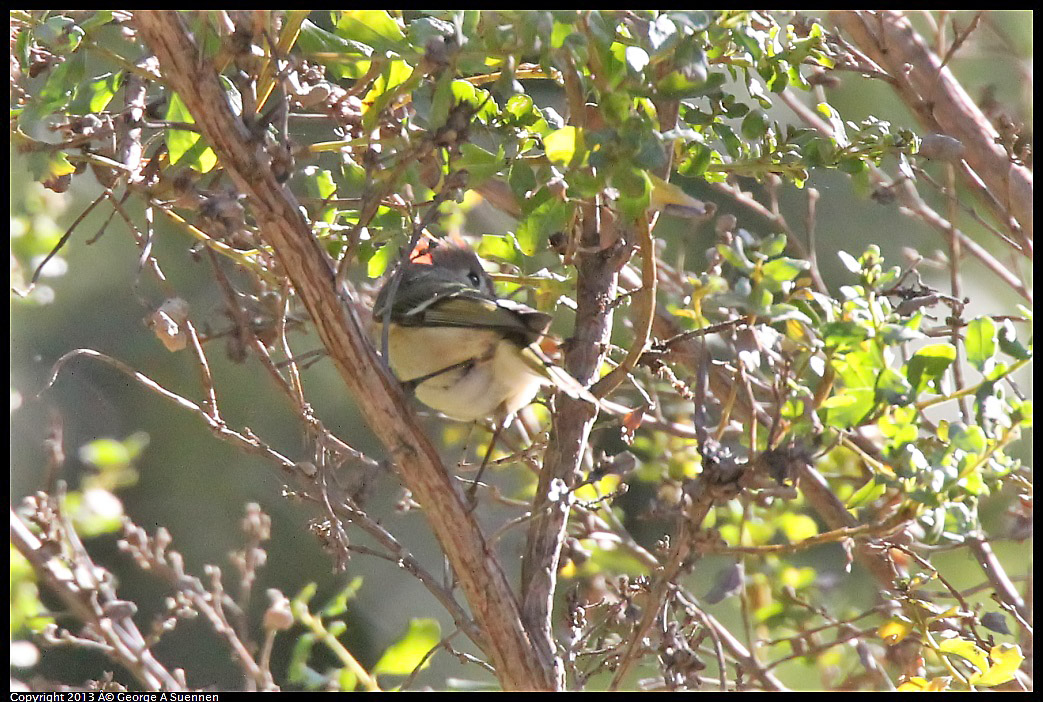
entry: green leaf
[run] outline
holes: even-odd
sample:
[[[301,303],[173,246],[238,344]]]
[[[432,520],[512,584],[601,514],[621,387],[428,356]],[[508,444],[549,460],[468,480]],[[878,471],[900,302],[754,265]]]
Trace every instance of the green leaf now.
[[[77,491],[67,494],[62,509],[71,519],[78,535],[82,537],[92,537],[119,531],[124,515],[123,503],[108,489],[97,487],[91,487],[81,492]]]
[[[66,152],[60,151],[51,152],[45,151],[34,151],[26,155],[26,165],[29,173],[34,181],[42,182],[52,178],[73,173],[76,168],[68,161]],[[50,244],[51,248],[57,242],[57,238]]]
[[[362,576],[356,576],[322,608],[321,613],[324,617],[339,617],[347,611],[347,602],[354,599],[361,587],[363,582]]]
[[[395,60],[389,61],[363,100],[366,107],[363,118],[363,126],[367,129],[373,129],[382,110],[386,107],[399,95],[411,92],[420,87],[423,79],[423,72],[415,69],[404,61]]]
[[[737,269],[745,273],[751,273],[754,269],[754,265],[746,255],[741,237],[736,237],[731,246],[721,243],[716,245],[717,252],[730,264]]]
[[[508,177],[508,182],[514,195],[520,200],[523,200],[528,194],[536,189],[537,185],[536,177],[532,167],[527,163],[523,161],[516,161],[510,166]]]
[[[332,197],[336,192],[337,188],[331,171],[313,166],[307,166],[301,170],[304,177],[305,194],[316,199],[325,200]],[[318,217],[325,222],[333,222],[337,212],[336,208],[326,205]]]
[[[94,79],[81,83],[76,90],[76,94],[68,109],[70,113],[81,115],[100,112],[106,108],[120,87],[123,81],[123,72],[104,74]]]
[[[307,662],[311,655],[316,639],[314,634],[306,633],[299,637],[293,647],[287,669],[289,682],[313,689],[322,683],[322,679],[317,672],[307,666]]]
[[[875,405],[875,395],[872,388],[849,388],[842,390],[822,403],[821,408],[824,412],[824,423],[830,427],[842,429],[853,427],[861,423],[868,415]]]
[[[565,42],[574,32],[574,27],[572,23],[562,22],[558,20],[554,20],[551,30],[550,37],[550,46],[554,49],[559,49],[564,46]]]
[[[810,326],[814,324],[813,320],[806,313],[796,306],[788,303],[780,303],[770,305],[767,315],[767,321],[772,324],[791,320],[801,322]]]
[[[78,52],[52,70],[48,76],[46,81],[40,89],[36,100],[32,101],[29,108],[24,115],[23,123],[27,120],[41,120],[54,112],[63,108],[69,103],[85,73],[85,61],[83,52]]]
[[[738,158],[742,157],[743,145],[741,141],[729,125],[721,123],[715,123],[713,128],[724,144],[726,150],[731,157]]]
[[[488,91],[474,86],[471,82],[464,80],[453,80],[450,86],[451,93],[457,104],[466,103],[476,110],[475,117],[486,121],[497,114],[498,110],[497,102],[491,99]]]
[[[790,543],[795,543],[813,537],[819,533],[818,527],[814,519],[807,515],[791,513],[787,513],[779,516],[778,523],[781,529]]]
[[[102,438],[90,442],[79,448],[78,455],[80,460],[101,470],[126,467],[136,458],[144,447],[137,441],[120,441],[108,438]]]
[[[782,284],[793,280],[804,271],[810,269],[810,262],[786,257],[781,257],[765,263],[761,269],[764,276],[763,283],[776,292],[782,288]]]
[[[1018,341],[1015,329],[1013,323],[1009,320],[1004,320],[998,331],[998,343],[1001,351],[1017,360],[1025,360],[1031,357],[1031,353]]]
[[[322,56],[318,61],[337,77],[355,79],[361,78],[369,70],[370,64],[369,58],[373,52],[372,48],[364,43],[348,40],[319,27],[306,19],[301,26],[296,47],[309,57]]]
[[[856,346],[868,337],[868,332],[863,326],[851,321],[826,322],[821,328],[820,333],[826,348],[831,348],[841,350]]]
[[[517,241],[513,235],[491,235],[487,234],[482,236],[476,248],[478,255],[484,259],[493,259],[501,261],[515,261],[518,257],[519,250],[517,246]]]
[[[688,152],[686,157],[678,168],[678,172],[682,175],[690,177],[694,177],[702,175],[713,160],[715,155],[713,149],[695,142],[693,142],[687,146]],[[719,154],[718,161],[720,161]]]
[[[417,51],[425,51],[429,42],[433,40],[438,41],[443,40],[455,34],[455,29],[452,23],[443,19],[428,16],[418,18],[409,22],[406,28],[407,36],[410,45]]]
[[[912,389],[904,376],[893,369],[885,368],[879,375],[875,386],[877,399],[882,403],[890,405],[905,405],[911,401]]]
[[[849,497],[845,505],[848,509],[855,509],[875,500],[884,494],[887,488],[885,484],[877,482],[876,478],[870,480]]]
[[[551,233],[565,229],[573,213],[573,204],[552,195],[546,188],[542,188],[530,200],[538,203],[519,223],[516,231],[516,235],[521,251],[528,256],[534,255]]]
[[[826,102],[820,102],[816,107],[818,112],[828,118],[832,129],[832,135],[837,142],[842,147],[847,147],[849,143],[845,125],[838,111]]]
[[[789,83],[789,73],[788,65],[784,62],[780,62],[777,68],[773,72],[771,76],[766,81],[766,85],[771,92],[780,93],[785,90]]]
[[[919,436],[916,421],[918,415],[915,408],[892,407],[889,411],[878,419],[877,424],[883,436],[889,439],[892,446],[898,446],[915,442]]]
[[[974,425],[966,426],[961,423],[953,422],[949,428],[949,439],[953,447],[969,452],[980,453],[986,449],[987,445],[987,439],[983,430],[980,426]]]
[[[351,668],[345,666],[338,671],[337,680],[338,689],[342,691],[354,691],[358,684],[358,678]]]
[[[428,114],[428,122],[432,128],[439,128],[446,124],[452,103],[453,94],[452,87],[453,81],[451,72],[446,71],[439,76],[432,94],[431,104]]]
[[[401,53],[405,46],[403,30],[386,10],[349,10],[343,12],[337,20],[336,31],[342,38],[369,46],[382,53],[389,52]]]
[[[386,649],[384,653],[372,669],[373,674],[409,675],[420,664],[426,654],[439,643],[441,638],[438,620],[427,618],[410,620],[409,628],[403,637]],[[424,662],[424,669],[429,665],[429,660]]]
[[[460,146],[461,158],[456,165],[462,169],[466,169],[469,175],[468,186],[473,188],[478,186],[490,178],[497,175],[505,168],[506,164],[504,157],[504,148],[501,143],[498,147],[498,152],[494,154],[467,141]]]
[[[657,82],[656,90],[662,97],[670,99],[686,99],[698,97],[719,90],[727,80],[726,74],[722,72],[709,73],[690,70],[686,75],[680,71],[672,71]]]
[[[943,374],[954,361],[956,357],[956,349],[950,344],[939,343],[928,345],[918,350],[908,362],[906,370],[906,376],[918,395],[930,384],[933,384],[938,394],[942,393],[939,382]]]
[[[788,237],[784,234],[778,234],[767,238],[761,242],[759,248],[760,252],[769,258],[779,256],[784,250],[788,242]]]
[[[532,116],[534,109],[534,103],[531,97],[525,94],[517,94],[511,96],[505,104],[504,111],[518,120],[521,121],[528,119]]]
[[[742,135],[749,140],[759,140],[765,135],[768,125],[765,113],[760,110],[752,110],[744,118],[740,128]]]
[[[888,345],[894,345],[924,338],[926,336],[916,328],[917,320],[922,319],[922,315],[918,317],[910,318],[910,323],[902,324],[895,324],[887,323],[880,326],[877,331],[878,338]]]
[[[394,247],[386,244],[375,250],[367,263],[367,275],[373,279],[381,277],[387,269],[390,262],[394,255]]]
[[[170,162],[173,166],[184,161],[184,164],[201,173],[206,173],[213,169],[217,162],[217,158],[198,132],[175,129],[167,129],[166,136]],[[176,92],[170,93],[166,117],[167,121],[176,122],[196,123],[185,104]]]
[[[992,360],[996,352],[996,325],[990,317],[983,316],[973,319],[967,326],[965,337],[965,345],[968,361],[980,371],[984,371],[987,363]]]
[[[301,171],[306,177],[306,187],[308,196],[323,199],[333,196],[336,192],[336,186],[331,171],[313,166],[307,166]]]
[[[503,111],[510,117],[509,123],[526,129],[541,136],[545,136],[551,132],[552,128],[540,110],[536,108],[531,97],[524,94],[511,95],[507,102]]]
[[[100,10],[84,21],[80,23],[80,27],[86,32],[109,23],[113,20],[113,12],[110,10]]]

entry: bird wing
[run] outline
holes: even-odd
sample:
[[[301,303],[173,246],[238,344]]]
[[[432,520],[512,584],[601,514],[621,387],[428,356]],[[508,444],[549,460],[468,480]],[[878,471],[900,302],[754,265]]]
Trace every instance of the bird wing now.
[[[518,340],[521,345],[527,345],[537,340],[546,330],[551,320],[550,316],[527,307],[507,300],[491,299],[476,291],[465,288],[448,295],[440,295],[437,299],[424,301],[407,310],[400,318],[400,324],[411,325],[464,327],[495,330]]]
[[[537,373],[550,380],[555,387],[574,399],[582,400],[596,406],[600,403],[594,395],[569,373],[553,362],[541,351],[537,345],[533,344],[522,350],[521,356],[525,363]]]

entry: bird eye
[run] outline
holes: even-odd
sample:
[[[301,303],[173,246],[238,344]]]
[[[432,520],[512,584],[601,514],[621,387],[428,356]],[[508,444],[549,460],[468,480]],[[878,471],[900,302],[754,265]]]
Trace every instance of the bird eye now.
[[[476,288],[480,287],[481,279],[477,272],[471,271],[473,272],[468,273],[468,279]]]

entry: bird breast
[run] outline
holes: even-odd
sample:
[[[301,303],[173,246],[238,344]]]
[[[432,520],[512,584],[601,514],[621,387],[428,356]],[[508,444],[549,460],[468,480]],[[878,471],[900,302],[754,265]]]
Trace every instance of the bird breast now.
[[[520,355],[518,346],[495,331],[469,328],[449,327],[401,327],[397,325],[389,331],[389,352],[391,369],[401,381],[406,382],[438,373],[415,387],[416,397],[427,406],[457,420],[472,421],[496,415],[514,413],[532,401],[545,379],[524,362]]]

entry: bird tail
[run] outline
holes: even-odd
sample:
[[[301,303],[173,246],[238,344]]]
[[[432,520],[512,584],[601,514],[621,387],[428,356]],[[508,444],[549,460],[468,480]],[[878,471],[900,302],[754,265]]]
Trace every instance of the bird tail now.
[[[559,390],[563,392],[571,398],[584,401],[599,407],[599,401],[594,395],[569,373],[549,359],[534,343],[522,350],[522,355],[526,363],[537,373],[549,381]]]

